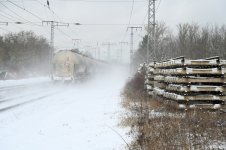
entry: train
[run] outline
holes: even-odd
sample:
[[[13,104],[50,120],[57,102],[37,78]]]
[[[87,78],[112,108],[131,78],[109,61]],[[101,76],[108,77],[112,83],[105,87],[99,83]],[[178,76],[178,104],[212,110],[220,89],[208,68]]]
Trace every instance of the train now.
[[[52,80],[57,81],[57,80],[66,81],[71,81],[82,80],[90,76],[90,75],[95,73],[100,66],[103,66],[104,62],[94,59],[83,54],[77,50],[60,50],[54,54],[52,61],[52,71],[51,76]]]

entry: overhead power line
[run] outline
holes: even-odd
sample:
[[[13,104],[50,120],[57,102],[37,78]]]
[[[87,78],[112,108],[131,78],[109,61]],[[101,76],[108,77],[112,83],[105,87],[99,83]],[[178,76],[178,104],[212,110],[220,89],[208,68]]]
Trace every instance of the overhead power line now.
[[[0,22],[0,25],[7,26],[8,26],[8,22]],[[0,28],[0,29],[6,31],[10,32],[10,31],[1,27]]]
[[[14,19],[10,18],[10,17],[3,14],[2,13],[1,11],[0,13],[0,17],[6,18],[7,20],[12,21],[12,20],[15,21]]]
[[[129,21],[127,26],[127,30],[126,28],[125,32],[123,36],[123,39],[120,41],[124,41],[128,28],[130,25],[133,12],[134,4],[134,0],[132,2],[132,7],[130,13]]]
[[[161,0],[159,0],[158,7],[157,5],[156,12],[157,12],[161,3]]]
[[[74,39],[72,37],[60,29],[58,27],[57,30],[67,37],[71,40]]]
[[[75,47],[76,43],[77,43],[77,49],[79,49],[79,44],[81,41],[81,39],[72,39],[72,41]]]
[[[1,27],[0,28],[0,29],[8,32],[12,32],[8,30]]]
[[[54,51],[54,35],[55,27],[64,26],[68,27],[70,25],[67,23],[65,23],[53,21],[42,21],[43,26],[44,24],[49,25],[50,23],[51,27],[51,31],[50,42],[51,47],[50,56],[50,63],[49,61],[50,65],[52,62]],[[62,31],[60,29],[57,30]]]
[[[133,2],[133,0],[55,0],[53,1],[62,2],[78,2],[93,3],[129,3]],[[142,3],[147,1],[145,0],[134,0],[134,2],[138,3],[140,2]],[[1,0],[1,2],[5,2],[8,0]],[[28,1],[36,1],[34,0],[25,0]],[[13,0],[12,2],[19,2],[14,0]]]
[[[22,20],[28,23],[32,24],[36,26],[42,26],[40,25],[39,25],[28,20],[21,16],[17,13],[15,12],[7,6],[1,2],[0,3],[2,6],[3,6],[12,13],[18,17],[22,19],[19,19],[19,21]],[[12,16],[9,14],[8,14],[8,15]],[[15,17],[14,16],[14,18],[15,18]],[[12,19],[11,18],[11,20],[12,20]]]
[[[134,29],[137,30],[137,29],[141,29],[142,31],[142,27],[136,26],[130,26],[132,27],[128,27],[128,29],[131,29],[131,36],[130,49],[130,71],[133,71],[132,64],[133,54],[134,52],[133,47],[133,43]]]
[[[25,21],[29,21],[27,20],[19,15],[17,15],[19,14],[15,12],[7,6],[1,2],[0,3],[2,6],[3,6],[12,13],[20,18]],[[9,15],[9,14],[8,13],[8,15]]]
[[[40,20],[44,20],[42,18],[35,14],[22,7],[15,3],[9,0],[6,1],[21,9],[25,11],[35,17],[39,19]]]
[[[10,20],[10,21],[13,20],[15,21],[22,20],[17,18],[16,17],[1,10],[0,9],[1,16]]]
[[[132,2],[132,6],[129,19],[128,28],[130,25],[132,16],[134,7],[134,0]]]
[[[8,22],[0,22],[0,25],[3,25],[8,26]]]
[[[59,20],[54,20],[57,21],[61,21],[62,22],[61,18],[51,9],[51,7],[43,3],[38,0],[32,0],[36,2],[37,2],[37,3],[45,8],[50,12],[51,12],[51,14],[55,15]],[[52,17],[56,18],[54,16]]]
[[[120,47],[121,45],[119,56],[119,61],[122,62],[123,54],[123,45],[128,45],[128,42],[122,42],[124,41],[120,42],[119,41]]]
[[[52,17],[54,21],[54,22],[63,23],[64,23],[62,19],[57,15],[58,14],[54,12],[49,5],[48,1],[47,0],[47,5],[43,3],[38,0],[33,0],[35,1],[40,5],[42,6],[50,12]],[[57,28],[57,30],[65,36],[69,38],[71,41],[72,37],[71,36],[64,32],[62,30]],[[67,25],[68,23],[68,29],[75,34],[76,34],[70,27],[68,22]],[[56,19],[55,17],[56,15]]]
[[[108,47],[107,50],[107,57],[108,61],[111,61],[111,46],[117,45],[114,43],[108,42],[106,43],[101,44],[104,45]]]
[[[87,26],[127,26],[128,28],[128,24],[124,23],[114,23],[116,24],[112,23],[107,24],[109,23],[100,23],[94,24],[86,23],[82,24],[84,23],[68,23],[71,25],[76,25],[80,26],[78,25]],[[129,24],[132,25],[143,25],[141,24]]]

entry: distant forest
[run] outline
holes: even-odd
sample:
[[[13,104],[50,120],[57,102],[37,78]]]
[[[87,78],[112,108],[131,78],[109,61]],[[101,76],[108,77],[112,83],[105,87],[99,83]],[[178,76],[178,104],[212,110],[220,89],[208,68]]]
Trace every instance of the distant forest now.
[[[180,56],[184,56],[190,59],[198,59],[215,56],[219,56],[223,59],[226,59],[226,25],[220,26],[220,27],[216,25],[212,26],[206,26],[202,27],[197,24],[187,24],[189,23],[181,24],[177,25],[177,32],[173,34],[167,26],[163,23],[157,23],[156,28],[156,50],[155,52],[156,58],[154,58],[152,39],[150,42],[150,55],[149,60],[151,61],[155,60],[156,61],[162,61],[167,59],[174,58]],[[136,67],[141,63],[146,62],[147,38],[146,34],[140,44],[138,49],[134,55],[133,59],[133,63]]]
[[[23,31],[22,32],[16,33],[10,33],[3,36],[0,36],[0,70],[5,70],[9,72],[13,75],[17,77],[21,77],[31,75],[40,75],[48,73],[49,61],[49,54],[50,47],[48,42],[44,37],[35,35],[32,31],[27,32]]]

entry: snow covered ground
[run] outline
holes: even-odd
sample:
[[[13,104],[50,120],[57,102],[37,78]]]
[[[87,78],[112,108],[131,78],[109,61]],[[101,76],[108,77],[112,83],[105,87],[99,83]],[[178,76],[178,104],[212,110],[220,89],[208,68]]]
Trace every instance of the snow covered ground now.
[[[53,83],[47,78],[41,78],[12,81],[0,81],[0,150],[119,150],[124,149],[126,145],[120,137],[115,131],[116,131],[129,142],[126,135],[127,129],[122,129],[117,126],[120,120],[120,113],[122,110],[120,107],[120,92],[126,82],[127,76],[126,72],[115,69],[110,71],[104,75],[96,77],[88,82],[83,83],[71,84]]]

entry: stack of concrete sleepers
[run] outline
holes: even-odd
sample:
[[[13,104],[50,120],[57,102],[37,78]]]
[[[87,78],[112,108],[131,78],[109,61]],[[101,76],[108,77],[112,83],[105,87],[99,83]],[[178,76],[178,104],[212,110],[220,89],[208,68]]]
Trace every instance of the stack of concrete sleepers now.
[[[165,98],[166,99],[175,101],[182,107],[194,107],[198,105],[204,107],[204,106],[217,108],[225,104],[226,96],[226,61],[222,60],[218,57],[214,57],[205,59],[195,60],[190,60],[183,57],[173,59],[169,60],[163,62],[155,63],[154,68],[154,94]]]
[[[146,66],[147,70],[146,68],[145,84],[148,94],[149,95],[153,95],[154,81],[154,62],[150,63]]]

